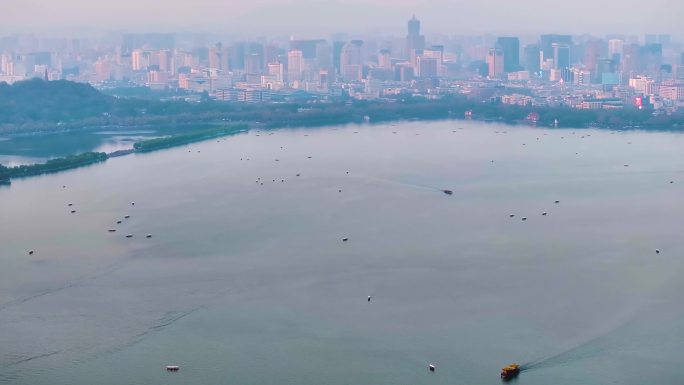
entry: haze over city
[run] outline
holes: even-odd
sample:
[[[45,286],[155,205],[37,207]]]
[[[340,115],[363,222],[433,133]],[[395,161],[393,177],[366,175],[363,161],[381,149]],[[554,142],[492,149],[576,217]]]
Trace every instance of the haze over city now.
[[[325,385],[472,384],[559,385],[678,385],[682,383],[684,324],[684,204],[684,0],[483,0],[479,1],[429,0],[0,0],[0,385]]]
[[[50,32],[65,35],[88,31],[128,29],[132,31],[161,32],[194,31],[233,35],[299,34],[311,37],[336,32],[359,33],[375,32],[398,33],[406,15],[417,14],[425,24],[425,33],[466,34],[535,34],[547,32],[581,34],[600,34],[617,33],[641,35],[648,33],[667,33],[677,37],[682,36],[680,23],[684,8],[684,2],[668,0],[641,1],[637,0],[614,0],[600,1],[584,0],[562,1],[526,0],[509,1],[504,0],[470,1],[440,0],[270,0],[238,1],[206,0],[170,0],[161,2],[153,0],[120,0],[116,1],[88,0],[28,0],[14,1],[4,0],[0,17],[0,33]]]

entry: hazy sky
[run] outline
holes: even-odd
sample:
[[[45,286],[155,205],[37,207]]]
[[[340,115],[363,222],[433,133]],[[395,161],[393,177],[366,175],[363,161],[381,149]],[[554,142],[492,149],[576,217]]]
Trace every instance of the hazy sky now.
[[[668,33],[678,37],[684,36],[684,0],[468,0],[173,0],[0,0],[0,34],[19,32],[50,32],[67,33],[78,30],[105,29],[125,29],[133,31],[202,31],[238,35],[296,34],[302,36],[322,36],[334,32],[362,33],[380,31],[404,35],[406,21],[414,12],[423,23],[423,30],[427,33],[462,34],[479,33],[506,34],[525,34],[544,32],[554,32],[602,34],[615,32],[638,35],[646,33]]]

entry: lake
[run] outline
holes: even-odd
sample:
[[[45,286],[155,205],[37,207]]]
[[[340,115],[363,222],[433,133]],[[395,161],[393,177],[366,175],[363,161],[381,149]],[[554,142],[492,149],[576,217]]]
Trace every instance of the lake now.
[[[499,368],[515,361],[525,366],[516,384],[680,384],[684,335],[684,236],[684,135],[668,132],[549,129],[457,121],[440,121],[251,132],[152,153],[131,155],[76,170],[13,181],[0,192],[0,384],[62,385],[208,385],[499,384]],[[180,365],[178,373],[165,372],[165,365]]]

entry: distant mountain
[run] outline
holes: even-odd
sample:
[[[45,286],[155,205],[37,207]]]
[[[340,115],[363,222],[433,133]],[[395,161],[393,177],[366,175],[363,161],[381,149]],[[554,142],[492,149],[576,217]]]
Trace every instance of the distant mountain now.
[[[88,84],[71,82],[62,80],[58,81],[47,81],[37,78],[12,84],[0,83],[0,124],[22,124],[28,122],[66,122],[103,115],[115,108],[117,101],[115,97],[104,95]]]

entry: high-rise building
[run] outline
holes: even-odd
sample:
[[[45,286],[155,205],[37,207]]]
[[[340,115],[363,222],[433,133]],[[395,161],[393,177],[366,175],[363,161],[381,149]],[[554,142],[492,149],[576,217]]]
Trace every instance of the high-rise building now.
[[[488,74],[489,78],[500,78],[504,71],[504,64],[505,58],[502,50],[497,48],[490,48],[487,56]]]
[[[610,58],[614,57],[614,55],[622,55],[623,51],[624,41],[619,39],[612,39],[608,41],[608,54]]]
[[[284,73],[283,72],[283,67],[282,63],[277,62],[275,63],[269,63],[268,66],[268,75],[273,76],[278,82],[282,82],[283,80]]]
[[[217,43],[216,45],[209,50],[208,58],[209,60],[209,68],[218,70],[223,71],[227,71],[229,62],[228,53],[221,43]]]
[[[499,37],[496,42],[496,47],[502,50],[504,57],[504,72],[514,72],[520,70],[520,61],[519,57],[520,53],[520,47],[519,38],[515,37]]]
[[[420,34],[420,21],[414,16],[408,22],[408,33],[406,39],[407,57],[411,59],[414,66],[415,66],[414,60],[417,55],[416,52],[422,51],[425,46],[425,36]]]
[[[325,43],[325,40],[315,39],[317,40],[296,40],[294,39],[289,41],[290,51],[297,50],[302,51],[302,55],[304,59],[315,59],[317,56],[317,46],[322,43]]]
[[[341,70],[340,63],[341,65],[340,56],[342,49],[342,47],[347,43],[340,41],[335,41],[333,44],[333,65],[335,69],[338,74],[341,73]]]
[[[572,37],[568,35],[563,35],[549,34],[547,35],[541,35],[540,42],[540,50],[542,51],[542,55],[541,62],[543,62],[550,59],[555,60],[553,44],[563,44],[569,47],[573,45]]]
[[[385,70],[391,70],[392,66],[391,55],[389,50],[381,50],[378,55],[378,67]],[[684,53],[683,56],[684,58]]]
[[[134,49],[131,54],[131,68],[135,71],[139,71],[147,69],[149,64],[148,59],[148,55],[141,49]]]
[[[264,59],[264,46],[259,43],[246,43],[243,61],[244,59],[243,67],[247,73],[257,74],[262,73],[265,67],[263,57]],[[248,69],[248,64],[252,66]]]
[[[524,69],[531,73],[535,73],[540,71],[541,53],[539,45],[535,44],[526,45],[524,49]]]
[[[363,42],[358,40],[353,41],[345,44],[342,48],[340,54],[340,70],[343,80],[348,81],[356,81],[361,80],[362,76],[361,49],[360,49]]]
[[[229,49],[229,68],[232,70],[242,70],[244,69],[246,49],[246,44],[243,42],[232,45]]]
[[[245,72],[249,74],[262,74],[262,58],[261,54],[257,53],[249,53],[245,58]]]
[[[303,52],[299,50],[292,50],[288,52],[287,71],[288,75],[287,80],[290,84],[296,81],[301,81],[303,77],[304,65]]]
[[[332,49],[330,45],[325,41],[321,40],[316,44],[315,49],[315,67],[318,69],[330,69],[332,66]]]
[[[436,78],[439,74],[439,66],[438,59],[434,57],[429,57],[422,55],[417,58],[416,73],[418,77],[425,78]]]
[[[434,59],[436,64],[436,71],[435,75],[430,75],[429,77],[441,76],[444,63],[444,46],[431,46],[430,48],[423,50],[422,58],[427,59]],[[426,72],[418,70],[417,73],[422,77],[427,77],[422,74]],[[426,64],[431,66],[431,64]]]
[[[570,67],[570,47],[566,44],[553,43],[552,46],[553,50],[554,64],[554,69],[558,70],[562,70]]]
[[[93,80],[96,82],[101,82],[105,81],[110,80],[111,74],[111,67],[109,62],[105,60],[101,59],[94,63],[94,76]]]
[[[590,80],[594,83],[600,83],[600,74],[598,70],[598,66],[599,60],[603,57],[602,52],[604,49],[604,44],[602,40],[594,39],[590,39],[584,43],[584,57],[582,61],[588,72],[594,77]],[[579,84],[588,84],[590,79],[582,79]],[[579,80],[576,75],[575,78],[576,84]]]
[[[661,44],[648,44],[639,48],[639,53],[637,63],[637,68],[639,72],[647,74],[650,76],[655,76],[660,69],[663,59],[663,52]]]

